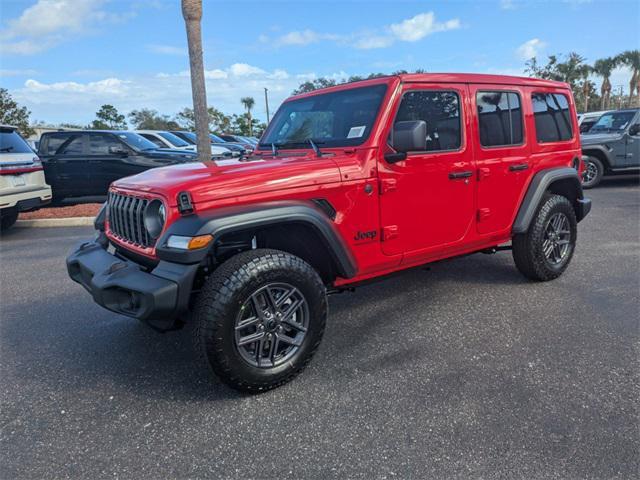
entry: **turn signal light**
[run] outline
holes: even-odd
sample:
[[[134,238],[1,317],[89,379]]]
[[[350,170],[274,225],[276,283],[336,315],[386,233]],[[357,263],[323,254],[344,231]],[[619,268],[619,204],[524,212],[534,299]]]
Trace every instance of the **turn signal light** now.
[[[209,245],[213,241],[213,236],[209,234],[202,235],[193,237],[181,236],[174,235],[170,236],[167,242],[167,246],[170,248],[174,248],[182,250],[193,250],[203,248]]]
[[[196,236],[191,238],[191,239],[188,243],[188,249],[190,250],[197,249],[205,247],[210,244],[213,239],[212,235],[207,234],[207,235]]]

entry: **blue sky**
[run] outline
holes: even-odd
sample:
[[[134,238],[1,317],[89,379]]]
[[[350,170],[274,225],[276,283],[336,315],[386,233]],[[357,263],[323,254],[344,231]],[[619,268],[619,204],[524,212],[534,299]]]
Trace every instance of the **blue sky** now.
[[[204,0],[203,39],[209,104],[228,113],[242,113],[241,96],[253,96],[256,100],[255,115],[264,119],[263,87],[269,88],[272,111],[302,81],[320,76],[337,77],[402,69],[411,70],[521,74],[527,57],[576,51],[591,61],[640,46],[640,1],[559,0],[547,1],[490,0],[434,2],[396,1],[237,1],[231,2]],[[124,113],[144,106],[172,115],[191,103],[185,31],[178,0],[2,0],[0,7],[0,82],[20,103],[32,110],[32,119],[55,124],[62,122],[88,123],[101,104],[111,103]],[[628,90],[629,73],[620,68],[611,79],[614,86],[621,84]]]

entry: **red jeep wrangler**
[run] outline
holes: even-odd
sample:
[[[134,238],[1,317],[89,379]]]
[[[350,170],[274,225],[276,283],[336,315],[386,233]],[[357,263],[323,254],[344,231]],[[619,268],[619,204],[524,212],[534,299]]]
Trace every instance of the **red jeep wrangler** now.
[[[197,347],[218,377],[234,388],[255,393],[287,383],[305,367],[320,344],[327,316],[327,294],[403,269],[465,254],[511,248],[517,268],[528,278],[541,281],[555,279],[567,268],[575,249],[578,222],[588,214],[592,203],[582,195],[579,132],[571,91],[565,83],[522,78],[467,74],[410,74],[345,84],[293,97],[282,103],[251,158],[160,167],[113,183],[107,202],[96,219],[97,239],[80,244],[67,260],[69,276],[90,292],[96,302],[109,310],[145,321],[162,332],[182,326],[184,318],[193,320]]]

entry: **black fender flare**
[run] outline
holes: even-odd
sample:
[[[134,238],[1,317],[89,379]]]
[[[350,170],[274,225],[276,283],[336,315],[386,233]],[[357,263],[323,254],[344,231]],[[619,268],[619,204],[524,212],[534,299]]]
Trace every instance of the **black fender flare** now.
[[[606,148],[605,146],[601,145],[588,145],[582,147],[582,156],[590,156],[589,153],[595,151],[596,151],[602,154],[606,161],[604,166],[605,170],[613,166],[613,159],[610,152]]]
[[[574,205],[576,212],[577,221],[581,221],[589,212],[591,205],[590,199],[585,199],[583,195],[582,185],[578,173],[575,169],[568,167],[562,167],[545,170],[538,172],[533,178],[528,188],[520,207],[512,228],[513,234],[521,234],[527,231],[532,220],[545,193],[555,182],[568,180],[576,190],[577,194]]]
[[[330,253],[339,275],[344,278],[353,278],[357,272],[355,259],[332,221],[325,212],[312,201],[277,201],[246,205],[223,207],[209,211],[185,216],[171,224],[158,240],[156,244],[156,251],[159,259],[179,263],[197,263],[203,260],[209,252],[209,249],[196,250],[188,252],[167,247],[167,240],[171,235],[192,236],[211,234],[216,239],[226,234],[240,232],[268,226],[298,223],[311,227],[325,245]]]

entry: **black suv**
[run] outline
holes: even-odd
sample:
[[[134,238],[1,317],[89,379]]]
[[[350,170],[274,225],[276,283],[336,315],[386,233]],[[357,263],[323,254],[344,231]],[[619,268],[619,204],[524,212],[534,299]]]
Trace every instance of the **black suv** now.
[[[597,185],[605,174],[624,173],[636,172],[640,170],[640,109],[626,109],[604,113],[590,129],[581,135],[581,142],[585,168],[583,188],[591,188]]]
[[[75,131],[47,132],[42,135],[39,146],[38,154],[44,166],[46,181],[52,187],[54,203],[66,198],[88,196],[106,196],[110,184],[114,181],[152,168],[197,160],[197,154],[193,152],[169,149],[162,149],[138,134],[127,131]]]

